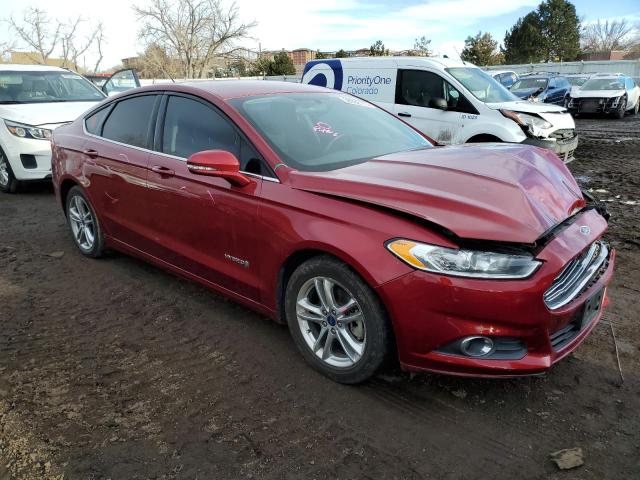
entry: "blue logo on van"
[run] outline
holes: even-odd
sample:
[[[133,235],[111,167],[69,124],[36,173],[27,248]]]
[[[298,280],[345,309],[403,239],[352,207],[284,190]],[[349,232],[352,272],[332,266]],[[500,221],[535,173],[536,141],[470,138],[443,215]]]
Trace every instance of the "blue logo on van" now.
[[[328,60],[318,60],[309,62],[305,65],[302,82],[308,84],[341,90],[343,81],[343,72],[340,60],[334,59],[330,59]]]

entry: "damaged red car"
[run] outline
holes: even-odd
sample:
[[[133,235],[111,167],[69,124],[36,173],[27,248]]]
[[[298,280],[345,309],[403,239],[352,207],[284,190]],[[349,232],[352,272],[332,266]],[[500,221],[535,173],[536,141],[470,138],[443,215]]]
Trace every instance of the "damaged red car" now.
[[[236,81],[148,86],[109,98],[72,123],[56,130],[52,139],[54,188],[77,247],[85,256],[99,257],[109,248],[140,257],[177,274],[195,280],[289,326],[295,344],[309,364],[337,382],[358,383],[373,375],[386,360],[398,359],[404,369],[477,376],[512,376],[542,373],[576,348],[603,315],[616,254],[603,237],[608,225],[605,210],[585,197],[564,164],[551,151],[523,145],[491,144],[437,147],[406,123],[370,103],[344,93],[308,85],[262,81]]]

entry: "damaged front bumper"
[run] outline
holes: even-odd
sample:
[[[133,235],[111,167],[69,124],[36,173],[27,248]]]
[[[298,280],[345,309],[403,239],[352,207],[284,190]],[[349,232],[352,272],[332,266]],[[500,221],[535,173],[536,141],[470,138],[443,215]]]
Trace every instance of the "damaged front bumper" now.
[[[551,138],[541,138],[529,137],[522,142],[522,143],[548,149],[554,151],[564,163],[568,163],[574,160],[574,153],[578,145],[578,135],[572,132],[572,136],[567,134],[566,136],[559,133],[557,133],[558,138],[553,138],[554,133]]]
[[[616,113],[620,108],[621,97],[603,97],[599,98],[595,97],[590,97],[588,98],[571,98],[568,107],[569,111],[573,114],[580,113],[598,113],[603,114]]]

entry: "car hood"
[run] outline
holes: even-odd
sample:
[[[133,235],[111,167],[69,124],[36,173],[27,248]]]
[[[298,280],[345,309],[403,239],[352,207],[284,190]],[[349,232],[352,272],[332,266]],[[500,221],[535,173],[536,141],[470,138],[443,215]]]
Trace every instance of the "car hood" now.
[[[495,110],[504,109],[526,113],[534,113],[538,114],[545,113],[559,113],[566,112],[565,108],[555,105],[525,101],[510,101],[512,102],[489,103],[485,104],[490,108]]]
[[[97,102],[55,102],[51,103],[33,103],[0,105],[0,118],[8,120],[35,126],[46,126],[72,122],[74,120],[88,109],[95,105]]]
[[[511,90],[511,94],[512,93],[520,98],[527,98],[533,95],[534,94],[540,93],[538,88],[528,88],[530,89],[525,89]]]
[[[533,244],[541,235],[567,218],[576,208],[585,205],[580,189],[563,163],[550,151],[521,145],[489,144],[484,146],[466,146],[444,147],[397,153],[379,157],[357,165],[326,172],[312,172],[294,171],[290,173],[290,184],[292,188],[360,201],[413,215],[444,227],[462,238]]]
[[[625,94],[625,90],[587,90],[579,89],[571,92],[571,96],[577,98],[608,98],[619,97]]]

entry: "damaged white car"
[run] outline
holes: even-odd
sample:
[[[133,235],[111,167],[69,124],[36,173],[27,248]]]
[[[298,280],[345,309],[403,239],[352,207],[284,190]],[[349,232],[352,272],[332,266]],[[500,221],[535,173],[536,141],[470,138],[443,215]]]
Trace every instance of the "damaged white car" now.
[[[572,91],[568,107],[571,114],[592,113],[611,114],[618,118],[623,118],[626,113],[638,114],[640,104],[640,88],[631,77],[620,74],[597,74],[590,78],[578,89]]]
[[[439,143],[443,145],[484,142],[502,142],[525,143],[553,150],[565,162],[571,161],[578,142],[574,120],[564,107],[532,103],[519,99],[486,72],[469,63],[446,58],[428,57],[356,57],[341,59],[326,59],[311,61],[305,67],[302,82],[342,90],[370,101],[398,116]]]

